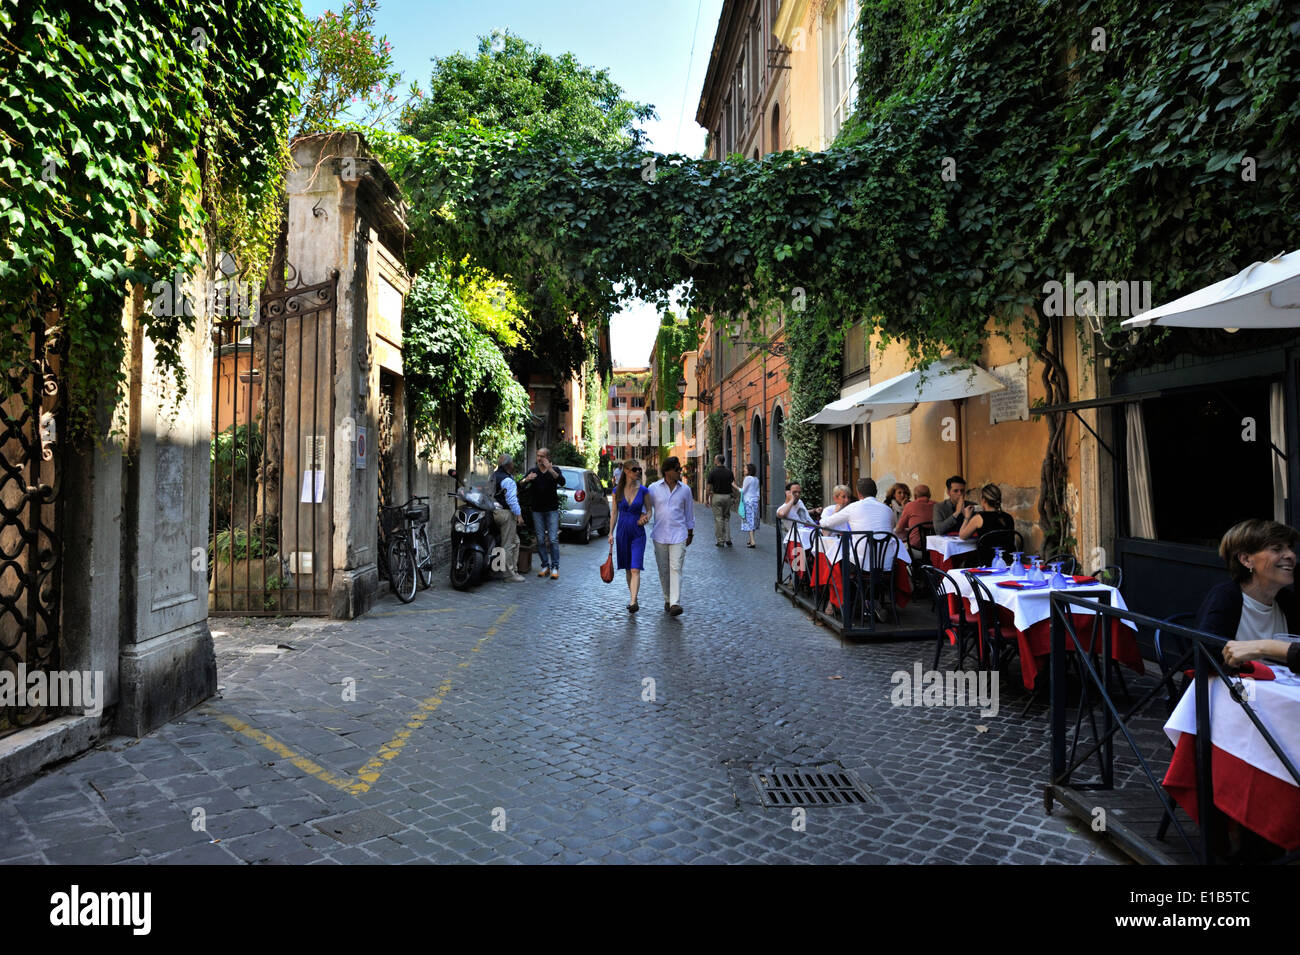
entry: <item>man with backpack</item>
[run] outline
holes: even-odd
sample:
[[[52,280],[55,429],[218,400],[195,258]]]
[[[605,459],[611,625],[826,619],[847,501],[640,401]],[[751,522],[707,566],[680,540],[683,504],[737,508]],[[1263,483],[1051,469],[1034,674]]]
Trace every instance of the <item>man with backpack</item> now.
[[[492,514],[499,532],[502,564],[494,566],[505,571],[504,579],[510,582],[522,582],[526,579],[517,572],[520,546],[517,527],[523,523],[521,508],[518,501],[517,485],[512,476],[514,464],[510,454],[501,454],[498,461],[498,467],[491,477],[491,490],[498,507]]]

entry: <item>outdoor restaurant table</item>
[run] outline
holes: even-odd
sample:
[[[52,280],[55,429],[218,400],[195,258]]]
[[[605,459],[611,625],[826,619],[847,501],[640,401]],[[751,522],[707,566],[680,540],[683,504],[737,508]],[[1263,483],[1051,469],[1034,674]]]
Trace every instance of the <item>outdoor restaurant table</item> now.
[[[951,561],[955,557],[976,550],[977,545],[974,539],[963,540],[956,536],[942,535],[931,535],[926,538],[926,548],[929,552],[932,565],[938,569],[947,572],[953,569]]]
[[[1025,688],[1033,690],[1040,668],[1039,657],[1050,657],[1051,589],[1045,586],[1026,590],[998,587],[997,582],[1025,579],[1001,573],[981,575],[981,579],[998,605],[1000,618],[1004,628],[1010,627],[1019,643],[1022,677]],[[1136,639],[1136,627],[1129,621],[1112,620],[1111,658],[1140,673],[1145,671]],[[1075,608],[1071,614],[1078,640],[1092,650],[1095,614],[1084,608]],[[1111,606],[1121,609],[1128,609],[1118,589],[1100,583],[1072,586],[1069,590],[1109,591]],[[955,582],[972,613],[977,612],[977,605],[968,580],[960,571],[949,575]],[[1099,650],[1101,634],[1097,634],[1095,640]],[[950,592],[949,586],[945,581],[944,590]],[[1067,637],[1067,647],[1073,648]]]
[[[1217,676],[1209,681],[1212,754],[1211,765],[1214,805],[1230,818],[1285,849],[1300,850],[1300,789],[1239,704],[1232,700],[1229,690]],[[1294,764],[1300,764],[1300,678],[1280,664],[1268,664],[1276,679],[1255,680],[1252,709]],[[1194,819],[1199,821],[1195,772],[1196,695],[1194,684],[1182,697],[1164,728],[1176,749],[1163,783],[1172,798]]]
[[[829,584],[829,604],[837,609],[841,604],[841,581],[837,566],[841,555],[841,539],[838,533],[821,536],[820,548],[814,566],[809,567],[810,583],[814,586],[824,586]],[[900,611],[911,601],[912,583],[908,567],[911,562],[911,555],[907,548],[899,541],[893,569],[893,585],[894,603]],[[790,531],[786,536],[786,561],[796,567],[796,555],[800,547],[811,554],[814,529],[793,524]]]

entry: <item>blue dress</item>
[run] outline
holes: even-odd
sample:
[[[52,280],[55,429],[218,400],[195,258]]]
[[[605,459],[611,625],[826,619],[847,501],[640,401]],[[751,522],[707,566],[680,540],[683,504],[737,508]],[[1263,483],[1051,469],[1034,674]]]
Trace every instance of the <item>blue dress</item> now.
[[[637,523],[643,513],[646,486],[640,486],[634,498],[632,504],[628,505],[624,494],[620,493],[617,501],[618,521],[615,533],[615,539],[618,569],[643,569],[644,552],[646,540],[645,528]]]

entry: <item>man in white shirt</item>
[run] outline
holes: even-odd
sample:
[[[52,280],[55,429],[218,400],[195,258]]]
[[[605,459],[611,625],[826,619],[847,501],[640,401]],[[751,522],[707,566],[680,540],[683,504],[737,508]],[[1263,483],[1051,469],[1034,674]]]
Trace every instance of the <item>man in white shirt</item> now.
[[[692,491],[681,479],[681,467],[678,457],[668,457],[662,467],[663,478],[648,487],[646,501],[653,516],[652,537],[660,580],[665,599],[664,610],[674,616],[681,614],[680,595],[685,548],[693,542],[694,516]]]
[[[867,476],[857,481],[858,500],[822,518],[820,523],[822,527],[830,529],[847,528],[853,531],[872,531],[892,533],[895,521],[892,508],[876,499],[878,489],[875,481]]]

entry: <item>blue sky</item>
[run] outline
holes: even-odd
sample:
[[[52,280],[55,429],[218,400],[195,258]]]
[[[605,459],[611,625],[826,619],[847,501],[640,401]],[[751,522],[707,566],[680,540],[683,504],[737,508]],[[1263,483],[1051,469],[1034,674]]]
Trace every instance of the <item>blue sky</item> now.
[[[406,0],[382,0],[376,14],[376,29],[393,44],[394,63],[408,81],[415,79],[427,88],[431,57],[476,50],[478,36],[505,28],[553,54],[571,52],[584,65],[606,69],[630,99],[655,105],[660,119],[644,124],[653,150],[701,155],[705,132],[694,119],[723,0],[656,0],[650,3],[627,0],[500,0],[483,3]],[[614,364],[645,364],[659,320],[653,309],[633,306],[610,323]],[[328,9],[339,9],[342,3],[304,0],[303,9],[313,19]]]

